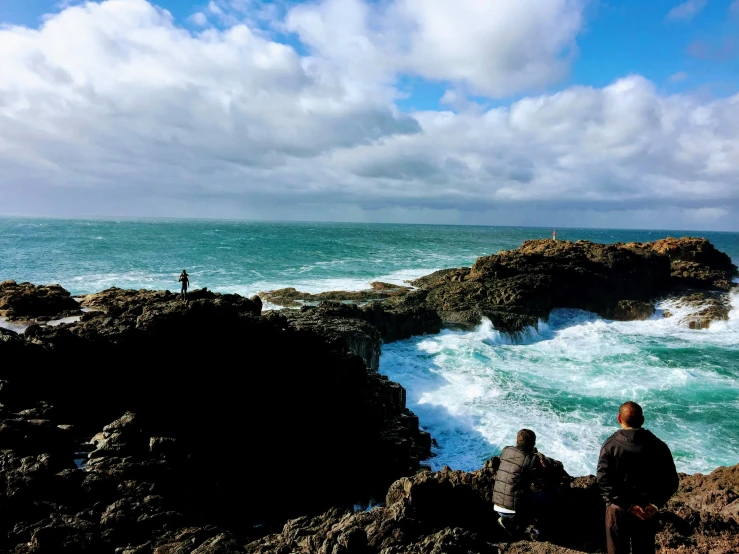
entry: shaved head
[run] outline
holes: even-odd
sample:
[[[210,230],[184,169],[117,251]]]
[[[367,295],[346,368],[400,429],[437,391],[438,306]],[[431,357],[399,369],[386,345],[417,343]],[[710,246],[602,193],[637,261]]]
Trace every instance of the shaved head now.
[[[640,405],[632,401],[628,401],[621,405],[619,412],[619,421],[631,428],[640,428],[644,422],[644,418],[642,409]]]

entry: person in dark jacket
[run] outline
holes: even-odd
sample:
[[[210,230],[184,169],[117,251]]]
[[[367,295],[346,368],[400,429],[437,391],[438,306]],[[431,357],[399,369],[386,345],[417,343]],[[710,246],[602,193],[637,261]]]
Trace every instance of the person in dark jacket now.
[[[181,291],[180,296],[182,300],[187,300],[187,290],[189,286],[189,275],[183,268],[183,272],[180,275],[178,280],[181,284]]]
[[[656,514],[677,490],[679,481],[672,455],[668,446],[648,430],[642,428],[644,421],[642,408],[636,403],[629,401],[620,406],[618,421],[621,427],[602,444],[597,469],[597,481],[606,504],[606,526],[608,554],[655,553]]]
[[[494,508],[499,515],[498,524],[510,534],[515,535],[521,532],[528,522],[541,512],[548,500],[548,495],[545,491],[533,492],[531,488],[532,484],[542,490],[546,485],[546,481],[541,460],[535,448],[536,436],[534,432],[528,429],[521,429],[517,435],[516,446],[506,446],[500,456],[500,463],[497,470],[493,492]]]

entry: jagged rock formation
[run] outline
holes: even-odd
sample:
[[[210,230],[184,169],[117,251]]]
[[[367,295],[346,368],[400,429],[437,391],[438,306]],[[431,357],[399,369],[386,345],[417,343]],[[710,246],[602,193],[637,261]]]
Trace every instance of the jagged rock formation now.
[[[669,238],[647,243],[598,244],[586,241],[529,240],[517,249],[479,258],[472,267],[441,270],[412,281],[415,290],[404,291],[362,306],[351,316],[368,321],[380,329],[385,341],[411,336],[406,332],[392,332],[398,324],[407,325],[408,316],[412,313],[412,334],[431,331],[441,325],[474,329],[487,316],[498,330],[514,334],[529,326],[537,326],[540,319],[546,320],[554,308],[577,308],[594,312],[608,319],[621,320],[644,320],[654,314],[654,301],[667,296],[683,296],[696,290],[728,293],[734,287],[733,280],[738,274],[730,258],[704,239],[685,237],[679,239]],[[685,325],[695,328],[704,328],[715,318],[721,319],[723,312],[710,301],[703,312]],[[294,298],[320,300],[319,295],[308,295],[289,288],[272,292],[278,302],[291,302]],[[359,293],[334,291],[328,294],[332,299],[351,300]],[[388,332],[382,329],[390,314],[394,322]],[[370,295],[380,291],[361,291]]]
[[[691,312],[680,319],[680,323],[685,326],[692,329],[708,329],[714,321],[727,321],[732,307],[730,300],[727,294],[714,291],[695,291],[682,296],[675,301],[674,308],[679,309],[687,307],[691,308]],[[674,315],[668,311],[664,316],[671,317]]]
[[[648,249],[670,258],[672,288],[679,291],[692,288],[699,289],[730,291],[733,287],[733,279],[737,274],[737,268],[732,262],[728,255],[718,250],[706,239],[689,237],[677,238],[670,237],[648,243],[631,243],[624,246],[639,249]]]
[[[435,312],[425,308],[404,307],[395,308],[387,304],[372,303],[362,306],[324,301],[315,306],[303,306],[300,310],[286,309],[275,312],[265,312],[265,316],[278,319],[283,317],[293,328],[311,330],[322,336],[331,344],[345,351],[352,351],[362,357],[370,370],[378,371],[382,341],[389,342],[427,333],[438,333],[441,328],[441,320]]]
[[[405,389],[375,372],[381,342],[439,330],[442,324],[470,326],[489,316],[499,329],[515,332],[562,306],[587,309],[615,319],[637,319],[651,316],[654,300],[672,293],[703,304],[717,298],[706,320],[722,316],[737,268],[705,240],[685,238],[639,244],[597,245],[585,242],[529,241],[517,250],[479,259],[472,268],[443,270],[413,282],[415,289],[360,306],[333,302],[261,315],[261,299],[192,290],[187,304],[168,291],[126,291],[114,288],[83,298],[82,305],[91,310],[76,323],[51,327],[32,324],[23,336],[0,329],[0,552],[127,554],[278,554],[535,552],[544,553],[599,552],[603,549],[603,513],[593,476],[576,479],[560,513],[565,517],[548,543],[518,542],[510,545],[494,524],[490,495],[495,475],[494,459],[478,472],[416,472],[430,452],[431,436],[419,430],[418,420],[405,406]],[[718,469],[710,475],[682,476],[680,489],[660,518],[663,529],[658,538],[663,552],[731,553],[739,550],[739,466]],[[23,317],[59,317],[64,292],[22,285]],[[353,502],[387,490],[385,506],[352,513]]]
[[[8,280],[0,283],[0,316],[5,317],[10,320],[30,320],[35,319],[40,321],[57,317],[64,317],[81,313],[79,304],[70,294],[58,284],[42,286],[38,286],[27,282],[17,283],[13,280]]]
[[[378,329],[358,317],[359,309],[354,305],[346,305],[339,303],[322,302],[318,307],[305,306],[299,310],[288,309],[272,312],[268,312],[264,315],[274,321],[280,321],[283,326],[290,326],[297,329],[310,330],[321,336],[335,347],[347,352],[351,351],[360,356],[364,361],[369,371],[378,372],[382,338]]]
[[[400,300],[400,305],[424,306],[437,312],[446,324],[473,328],[486,316],[499,330],[515,333],[527,326],[535,326],[555,308],[577,308],[594,312],[611,319],[644,319],[653,313],[655,300],[667,295],[684,293],[692,288],[730,291],[737,269],[727,255],[718,251],[704,238],[663,239],[652,243],[600,244],[584,241],[530,240],[517,249],[479,258],[472,267],[440,271],[411,282],[421,290]]]
[[[446,469],[436,473],[425,472],[398,481],[389,488],[385,506],[367,512],[351,513],[333,510],[312,518],[305,517],[287,522],[282,531],[245,545],[249,554],[267,554],[345,552],[396,554],[411,552],[421,554],[503,552],[553,554],[605,551],[604,522],[604,507],[593,476],[576,478],[566,491],[545,542],[518,541],[512,544],[494,523],[495,517],[491,497],[495,474],[493,458],[480,470],[468,473]],[[663,553],[684,552],[727,554],[736,552],[739,547],[739,466],[720,468],[709,475],[681,475],[680,489],[659,515],[660,532],[656,540]]]
[[[278,526],[257,526],[217,509],[224,496],[219,465],[230,455],[247,464],[248,453],[235,447],[223,453],[210,452],[206,458],[197,455],[190,440],[155,433],[151,420],[130,412],[104,426],[86,445],[80,442],[84,434],[48,403],[19,401],[11,382],[3,381],[0,385],[0,551],[18,554],[292,554],[350,554],[545,553],[604,552],[603,507],[593,476],[576,478],[563,498],[546,543],[519,539],[513,542],[495,524],[491,497],[497,463],[493,457],[479,471],[465,472],[445,468],[437,473],[425,471],[398,480],[388,488],[384,505],[365,512],[336,507],[315,515],[302,516]],[[710,554],[731,554],[739,548],[739,466],[718,469],[709,475],[681,475],[680,488],[659,517],[661,529],[657,539],[663,553],[691,552]],[[268,480],[274,494],[285,502],[295,500],[278,486],[281,479],[291,480],[290,471],[309,477],[302,462],[280,472],[247,473],[251,480]],[[257,510],[268,507],[253,497],[243,497],[239,500]],[[84,468],[76,467],[74,458],[87,460]],[[552,479],[562,478],[555,468]],[[358,466],[356,472],[373,471]],[[338,486],[346,483],[337,474]]]
[[[411,289],[407,287],[381,282],[371,282],[369,290],[353,291],[330,291],[313,294],[298,291],[293,287],[258,293],[263,300],[279,306],[288,307],[299,307],[307,303],[318,303],[324,301],[350,302],[363,303],[406,295]]]
[[[5,379],[3,404],[45,401],[62,424],[73,424],[78,437],[89,439],[105,424],[127,411],[135,412],[150,434],[136,446],[126,441],[125,455],[136,455],[149,448],[149,437],[170,437],[180,443],[218,492],[203,506],[218,519],[260,523],[333,505],[346,505],[379,492],[399,476],[412,473],[430,453],[431,437],[418,428],[418,420],[405,406],[405,390],[373,371],[368,371],[362,359],[342,343],[332,343],[311,330],[289,325],[285,318],[262,317],[260,300],[193,290],[188,304],[166,291],[122,291],[113,289],[85,298],[84,304],[96,310],[83,314],[80,322],[52,327],[33,325],[22,335],[0,332],[0,379]],[[99,452],[117,452],[121,443],[116,435],[95,437]],[[168,442],[159,440],[157,448],[167,449]]]

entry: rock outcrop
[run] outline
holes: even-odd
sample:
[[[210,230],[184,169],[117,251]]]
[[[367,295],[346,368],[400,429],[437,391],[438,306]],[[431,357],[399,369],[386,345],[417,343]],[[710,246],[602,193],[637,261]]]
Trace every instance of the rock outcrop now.
[[[499,329],[514,333],[545,318],[557,307],[583,308],[614,319],[642,319],[652,314],[655,300],[671,294],[706,307],[694,327],[728,316],[726,297],[738,268],[703,239],[683,238],[640,244],[599,245],[586,242],[527,241],[518,249],[478,259],[472,268],[447,269],[414,281],[414,288],[360,305],[333,302],[262,314],[262,300],[195,290],[184,303],[169,291],[127,291],[115,288],[84,297],[81,321],[57,326],[31,325],[22,336],[0,328],[0,552],[19,554],[231,554],[559,553],[603,551],[603,507],[592,475],[572,481],[549,542],[513,542],[496,527],[490,496],[497,466],[494,458],[478,471],[417,472],[430,452],[431,439],[405,404],[405,389],[376,372],[380,343],[438,330],[444,325],[472,326],[488,316]],[[662,552],[732,553],[739,550],[739,465],[706,475],[681,476],[680,489],[660,516]],[[39,321],[65,313],[66,290],[5,282],[12,313]],[[385,494],[384,506],[354,512],[352,504]]]
[[[47,402],[21,403],[5,381],[0,388],[0,537],[0,551],[18,554],[292,554],[351,554],[545,553],[604,552],[603,507],[593,475],[570,480],[554,464],[551,477],[563,485],[565,493],[545,541],[533,542],[525,537],[513,540],[496,527],[491,495],[498,461],[493,457],[479,471],[465,472],[445,468],[438,472],[423,471],[397,480],[387,490],[384,505],[365,511],[337,507],[288,520],[284,525],[260,525],[219,508],[226,484],[218,467],[228,455],[246,463],[247,450],[214,445],[208,457],[198,456],[191,441],[155,433],[151,419],[129,412],[106,425],[90,440]],[[718,469],[709,475],[681,475],[679,490],[659,515],[658,543],[663,553],[731,554],[739,548],[739,466]],[[279,487],[280,479],[291,479],[290,474],[264,470],[247,474],[250,480],[266,480],[283,502],[294,500]],[[251,496],[239,499],[257,512],[270,506]],[[304,462],[286,471],[305,472]]]
[[[499,331],[515,334],[548,318],[552,310],[558,308],[576,308],[594,312],[606,318],[616,320],[641,320],[653,316],[655,301],[670,296],[682,296],[699,291],[727,293],[735,287],[733,280],[739,273],[729,257],[703,238],[666,238],[651,243],[601,244],[584,241],[529,240],[516,249],[479,258],[471,268],[444,269],[410,282],[414,289],[386,289],[373,282],[373,290],[357,292],[334,291],[315,295],[284,289],[267,293],[272,301],[281,305],[295,305],[297,300],[315,302],[325,299],[365,302],[353,310],[353,317],[367,321],[379,329],[385,342],[438,330],[442,325],[472,329],[488,317]],[[704,310],[685,324],[693,328],[705,328],[714,318],[722,319],[723,310],[714,308]]]
[[[84,304],[94,310],[84,314],[79,322],[51,327],[32,324],[22,336],[0,329],[0,379],[5,380],[3,404],[45,401],[63,424],[72,424],[79,435],[93,440],[99,458],[137,456],[150,448],[150,437],[174,438],[203,472],[216,492],[202,507],[222,519],[261,523],[334,505],[350,505],[358,499],[376,495],[397,477],[412,473],[430,453],[431,437],[419,429],[417,418],[405,407],[405,389],[368,369],[362,359],[343,343],[329,340],[317,330],[290,325],[284,317],[262,317],[260,300],[193,290],[186,304],[167,291],[124,291],[113,289],[85,297]],[[136,424],[149,430],[136,441],[128,433],[110,427],[97,436],[101,427],[128,410],[137,414]],[[169,441],[155,441],[156,448],[167,450]],[[378,339],[377,331],[364,323],[364,328]]]
[[[47,320],[81,314],[79,303],[67,291],[58,284],[41,286],[36,285],[26,282],[21,283],[11,280],[0,282],[0,316],[13,320]]]
[[[687,238],[667,239],[650,243],[600,244],[584,241],[533,240],[524,242],[520,248],[480,258],[469,268],[443,270],[411,282],[420,290],[401,298],[398,305],[430,308],[438,313],[445,324],[470,328],[478,325],[483,317],[489,318],[498,330],[515,333],[528,326],[535,326],[555,308],[576,308],[595,312],[607,318],[626,320],[647,318],[653,313],[655,300],[671,295],[684,294],[694,288],[730,291],[737,269],[727,255],[718,251],[706,239]]]
[[[346,352],[351,351],[361,356],[371,371],[378,371],[382,342],[389,342],[408,338],[417,335],[438,333],[441,329],[441,320],[435,312],[423,307],[395,307],[390,304],[371,303],[361,306],[336,302],[323,301],[315,306],[303,306],[299,310],[289,309],[265,312],[265,316],[276,321],[283,317],[293,328],[310,330],[322,336],[332,345]]]
[[[718,250],[707,239],[690,237],[676,238],[671,237],[648,243],[630,243],[624,246],[630,248],[651,250],[670,259],[672,288],[679,291],[687,289],[708,289],[728,291],[733,288],[733,280],[737,275],[737,268],[732,262],[728,255]]]
[[[263,300],[279,306],[288,307],[300,307],[307,304],[313,304],[325,301],[346,302],[353,302],[358,304],[395,297],[403,296],[410,291],[410,287],[401,286],[382,282],[370,282],[370,289],[358,291],[329,291],[312,294],[298,291],[294,288],[287,288],[258,293]]]
[[[496,518],[490,497],[495,475],[494,458],[478,471],[467,473],[446,468],[437,473],[424,472],[394,483],[388,492],[385,506],[367,512],[353,513],[332,510],[314,518],[305,517],[289,521],[280,533],[272,534],[246,545],[245,550],[251,554],[322,553],[326,552],[347,553],[354,552],[392,554],[409,552],[422,554],[504,552],[554,554],[605,551],[604,522],[604,507],[593,476],[576,478],[566,490],[544,543],[522,540],[513,543],[494,523]],[[739,549],[739,465],[729,468],[720,468],[709,475],[682,475],[678,492],[658,516],[660,531],[656,539],[663,553],[686,552],[728,554]]]
[[[732,307],[729,296],[725,293],[713,291],[694,291],[681,296],[672,303],[675,310],[688,309],[688,313],[680,317],[680,324],[691,329],[708,329],[714,321],[727,321]],[[672,318],[674,314],[668,310],[665,316]]]

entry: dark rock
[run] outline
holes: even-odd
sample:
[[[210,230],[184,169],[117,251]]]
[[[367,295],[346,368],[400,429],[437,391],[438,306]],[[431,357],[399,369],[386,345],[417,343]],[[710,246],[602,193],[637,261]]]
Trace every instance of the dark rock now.
[[[6,345],[24,350],[24,366],[4,367],[2,377],[21,394],[48,402],[58,419],[48,429],[64,434],[55,424],[74,424],[75,435],[94,436],[86,470],[99,476],[80,485],[85,494],[109,505],[118,499],[116,479],[169,483],[164,462],[181,463],[194,478],[184,481],[181,491],[189,491],[188,508],[222,520],[260,523],[377,495],[399,476],[413,472],[430,452],[430,436],[418,429],[418,420],[405,406],[404,390],[367,368],[357,352],[376,365],[380,342],[379,331],[362,320],[351,318],[332,326],[306,312],[302,324],[289,322],[281,315],[260,318],[258,301],[201,291],[186,303],[166,291],[124,291],[110,289],[83,301],[97,310],[71,326],[34,328],[28,336],[0,341],[0,358],[4,358]],[[220,456],[215,464],[211,456],[225,445],[245,454]],[[80,363],[79,359],[103,361],[104,369],[97,363]],[[56,368],[72,365],[76,370],[64,373]],[[260,478],[266,471],[280,479]],[[259,444],[259,456],[247,453]],[[120,538],[108,532],[106,542]],[[301,471],[295,472],[297,455]]]
[[[727,293],[708,291],[694,291],[678,298],[675,303],[675,309],[691,308],[692,310],[688,315],[684,316],[680,319],[680,324],[692,329],[708,329],[713,321],[728,321],[731,308],[730,297]]]
[[[109,457],[111,456],[120,457],[141,455],[149,452],[149,437],[144,434],[138,417],[133,412],[127,412],[123,417],[104,427],[102,432],[95,435],[89,442],[96,448],[87,455],[91,458]]]
[[[497,329],[514,334],[529,326],[537,326],[539,320],[546,320],[554,308],[577,308],[594,312],[611,319],[643,319],[653,314],[653,300],[691,288],[709,288],[728,291],[738,270],[726,255],[718,251],[706,239],[687,238],[667,239],[650,243],[612,244],[608,245],[582,241],[575,242],[544,240],[527,241],[518,249],[479,258],[471,268],[440,271],[411,282],[421,289],[398,300],[397,306],[426,307],[437,312],[446,325],[470,328],[478,325],[483,317],[489,318]]]
[[[379,361],[381,346],[381,336],[379,331],[373,326],[356,317],[361,313],[356,305],[348,305],[335,302],[323,302],[317,306],[305,306],[299,310],[284,310],[280,313],[285,316],[293,328],[301,330],[309,330],[321,336],[333,347],[345,353],[353,353],[360,356],[364,361],[369,371],[377,372],[379,368]]]
[[[737,268],[732,262],[728,255],[718,250],[707,239],[690,237],[676,238],[669,237],[650,243],[633,243],[625,246],[652,250],[669,258],[671,266],[671,276],[673,289],[681,290],[694,288],[711,289],[727,291],[733,289],[733,279],[738,275]]]
[[[63,316],[81,313],[78,302],[63,288],[59,284],[39,286],[27,282],[17,283],[11,279],[0,283],[0,315],[12,319],[30,319],[45,316]]]
[[[312,294],[298,291],[293,287],[258,293],[262,299],[276,305],[286,307],[299,307],[305,304],[316,303],[326,301],[363,303],[402,296],[408,293],[411,289],[407,287],[379,282],[370,283],[371,289],[359,291],[330,291]]]
[[[646,320],[654,314],[655,310],[654,304],[650,302],[629,300],[620,300],[613,306],[605,309],[602,314],[605,318],[618,321]]]

